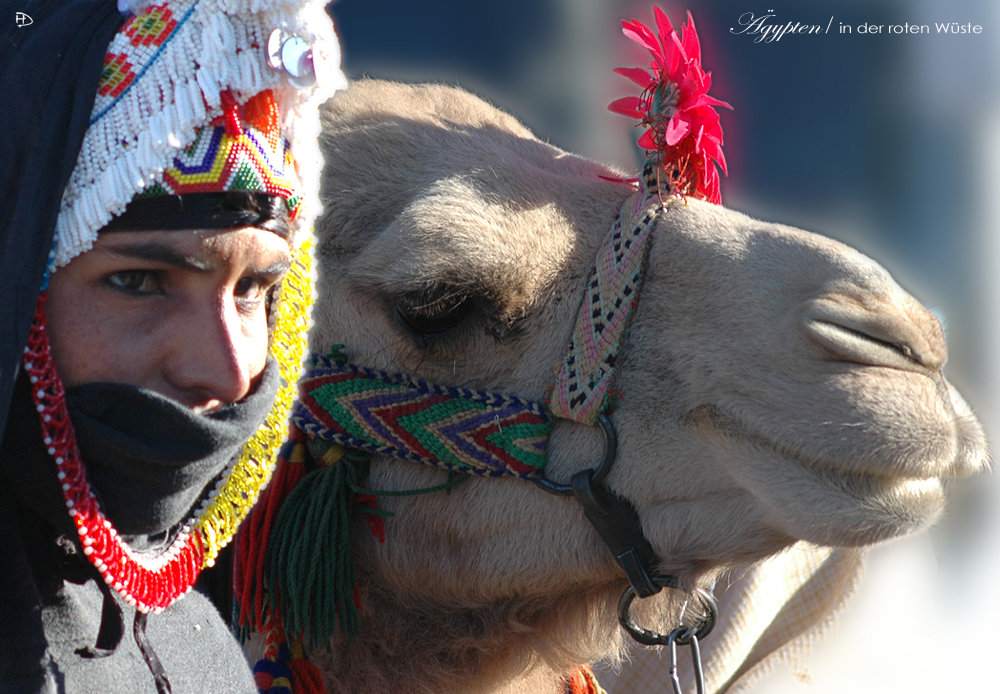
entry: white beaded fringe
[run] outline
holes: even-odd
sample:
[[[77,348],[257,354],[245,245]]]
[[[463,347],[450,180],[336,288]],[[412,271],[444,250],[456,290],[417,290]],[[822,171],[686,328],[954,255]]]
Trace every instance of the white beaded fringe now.
[[[98,230],[124,210],[134,196],[148,186],[162,181],[163,172],[180,150],[194,140],[195,129],[221,114],[221,93],[230,89],[240,104],[265,89],[273,89],[282,117],[281,129],[290,141],[305,202],[297,227],[308,230],[319,211],[318,187],[322,161],[318,146],[320,104],[347,83],[339,69],[340,47],[322,0],[299,3],[288,0],[178,0],[167,5],[180,25],[162,46],[132,46],[124,33],[119,33],[108,48],[108,54],[126,54],[138,76],[117,100],[98,94],[78,160],[63,195],[49,267],[50,273],[92,247]],[[328,71],[317,69],[318,83],[309,89],[296,89],[265,63],[264,48],[272,31],[278,27],[313,44],[314,59],[327,61]],[[149,5],[141,0],[125,0],[131,8]]]

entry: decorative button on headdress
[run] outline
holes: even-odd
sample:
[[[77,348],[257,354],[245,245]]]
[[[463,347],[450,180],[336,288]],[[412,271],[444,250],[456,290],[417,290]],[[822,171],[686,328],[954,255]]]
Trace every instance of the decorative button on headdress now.
[[[84,553],[109,585],[140,612],[159,611],[186,592],[232,537],[269,478],[284,435],[304,352],[311,301],[311,251],[308,230],[315,215],[321,162],[315,139],[319,131],[319,105],[346,82],[339,70],[339,48],[322,0],[302,4],[286,0],[178,0],[150,5],[128,18],[108,47],[97,95],[75,169],[64,191],[49,268],[53,272],[92,246],[100,230],[137,198],[237,191],[274,196],[285,201],[298,253],[274,305],[270,353],[279,366],[283,385],[265,422],[234,459],[168,550],[152,557],[133,553],[106,518],[89,484],[67,410],[64,390],[52,359],[45,324],[45,291],[41,294],[23,360],[48,450],[55,460],[65,503],[79,533]],[[268,55],[268,40],[274,36],[294,39],[287,61]]]

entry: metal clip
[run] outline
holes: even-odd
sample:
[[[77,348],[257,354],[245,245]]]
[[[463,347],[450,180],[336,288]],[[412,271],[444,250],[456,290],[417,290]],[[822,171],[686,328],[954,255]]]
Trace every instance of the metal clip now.
[[[691,647],[692,660],[694,671],[697,694],[705,694],[705,680],[698,639],[696,633],[691,633],[698,631],[693,627],[681,627],[671,632],[668,638],[670,677],[674,694],[683,694],[678,672],[677,643],[684,645],[684,638]]]

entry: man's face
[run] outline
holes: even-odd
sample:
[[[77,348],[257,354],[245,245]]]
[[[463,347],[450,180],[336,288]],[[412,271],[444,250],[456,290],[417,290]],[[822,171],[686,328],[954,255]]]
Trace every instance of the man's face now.
[[[235,230],[126,232],[104,233],[90,250],[52,274],[47,309],[50,340],[57,369],[66,387],[96,381],[124,383],[144,387],[201,412],[240,400],[250,393],[264,367],[268,349],[267,292],[286,275],[291,261],[288,243],[272,232],[249,227]]]

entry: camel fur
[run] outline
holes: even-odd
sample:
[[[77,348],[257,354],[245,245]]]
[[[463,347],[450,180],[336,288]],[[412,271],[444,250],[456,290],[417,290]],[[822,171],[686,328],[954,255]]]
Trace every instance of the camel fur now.
[[[875,262],[839,242],[696,200],[673,203],[655,232],[648,272],[615,385],[622,402],[611,416],[619,435],[618,461],[607,482],[636,507],[665,574],[677,575],[688,591],[804,542],[826,547],[859,547],[923,529],[942,513],[946,481],[975,474],[987,465],[985,437],[972,411],[941,373],[947,354],[941,324]],[[425,380],[543,400],[569,340],[586,277],[618,207],[634,190],[616,171],[542,143],[512,117],[454,87],[361,81],[326,105],[323,115],[323,214],[316,224],[319,285],[310,347],[320,353],[343,342],[352,362]],[[312,650],[331,692],[556,692],[576,664],[615,655],[624,641],[613,614],[626,579],[572,497],[554,497],[519,479],[474,479],[445,494],[379,500],[392,513],[381,545],[359,524],[353,537],[362,597],[362,635],[351,644],[339,638]],[[601,459],[600,431],[564,420],[557,424],[550,443],[547,476],[562,482]],[[379,489],[411,489],[441,483],[443,472],[376,456],[367,485]],[[686,593],[668,590],[639,606],[640,622],[668,631],[677,624]]]

